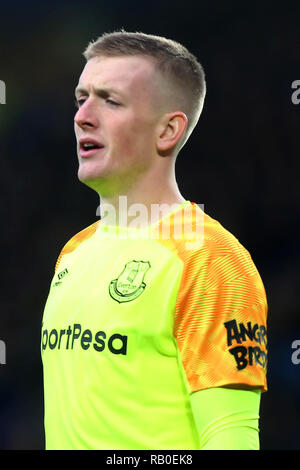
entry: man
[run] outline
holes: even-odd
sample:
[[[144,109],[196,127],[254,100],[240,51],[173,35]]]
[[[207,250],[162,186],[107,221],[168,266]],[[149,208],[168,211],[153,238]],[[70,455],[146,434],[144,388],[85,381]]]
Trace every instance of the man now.
[[[75,92],[78,109],[74,119],[79,164],[78,179],[96,191],[101,199],[101,219],[74,236],[63,248],[58,258],[43,318],[41,347],[44,370],[46,449],[259,449],[258,422],[261,391],[266,391],[266,323],[267,305],[263,284],[249,254],[230,233],[193,203],[185,200],[177,186],[174,170],[176,157],[197,123],[202,110],[205,93],[204,72],[197,59],[180,44],[157,36],[122,31],[103,35],[89,45],[84,55],[87,61]],[[136,222],[137,207],[142,214]]]

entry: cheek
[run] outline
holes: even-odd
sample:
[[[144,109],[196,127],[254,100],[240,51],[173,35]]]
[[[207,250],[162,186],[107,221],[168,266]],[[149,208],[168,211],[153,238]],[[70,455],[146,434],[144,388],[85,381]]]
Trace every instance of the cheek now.
[[[114,147],[116,147],[124,154],[128,154],[129,151],[130,154],[137,153],[149,147],[153,141],[153,132],[146,124],[139,122],[141,123],[134,123],[131,125],[124,125],[117,128],[114,132]]]
[[[117,160],[120,158],[130,160],[138,159],[142,156],[146,159],[148,155],[152,155],[155,151],[155,135],[157,120],[149,110],[148,111],[147,106],[140,107],[135,105],[134,109],[123,110],[120,114],[109,117],[109,121],[105,121],[108,126],[107,130],[109,129],[111,148],[112,152]]]

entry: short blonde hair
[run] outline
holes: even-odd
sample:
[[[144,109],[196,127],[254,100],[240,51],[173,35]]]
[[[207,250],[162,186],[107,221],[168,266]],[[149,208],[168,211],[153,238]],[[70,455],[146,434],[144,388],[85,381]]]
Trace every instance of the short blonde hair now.
[[[112,57],[123,56],[144,56],[154,59],[154,63],[161,74],[166,80],[168,86],[172,87],[177,97],[176,103],[186,115],[188,119],[188,125],[184,141],[186,141],[197,123],[203,107],[206,90],[205,74],[202,66],[194,55],[188,51],[186,47],[175,41],[159,36],[152,35],[139,32],[127,32],[123,30],[110,33],[105,33],[96,40],[89,43],[83,54],[87,61],[98,56]]]

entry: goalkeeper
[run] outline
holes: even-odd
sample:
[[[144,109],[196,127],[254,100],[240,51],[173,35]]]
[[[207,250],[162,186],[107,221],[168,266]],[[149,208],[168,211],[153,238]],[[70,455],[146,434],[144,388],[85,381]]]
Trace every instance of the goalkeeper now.
[[[103,35],[89,44],[84,53],[86,62],[75,91],[77,110],[74,121],[79,166],[78,179],[97,192],[101,201],[101,218],[71,238],[60,251],[43,316],[41,344],[44,378],[46,449],[200,449],[259,449],[259,413],[261,392],[267,390],[266,375],[267,352],[266,329],[267,303],[263,283],[249,254],[236,238],[195,204],[184,198],[178,188],[175,175],[176,157],[196,125],[202,110],[206,89],[203,68],[193,54],[177,42],[151,35],[121,31]]]

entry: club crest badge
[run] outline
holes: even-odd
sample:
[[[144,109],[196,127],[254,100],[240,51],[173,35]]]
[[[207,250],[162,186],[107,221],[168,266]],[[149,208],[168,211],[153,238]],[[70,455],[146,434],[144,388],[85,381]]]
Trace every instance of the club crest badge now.
[[[126,302],[134,300],[141,295],[144,290],[146,286],[144,279],[146,274],[150,267],[150,261],[137,261],[133,260],[125,264],[126,265],[123,270],[118,277],[110,282],[109,289],[109,293],[111,297],[119,303]]]

